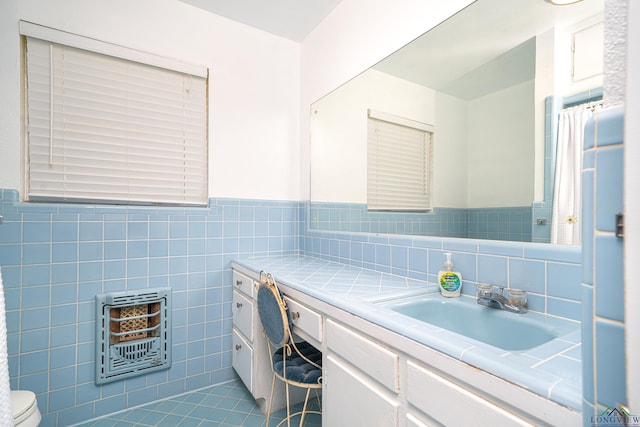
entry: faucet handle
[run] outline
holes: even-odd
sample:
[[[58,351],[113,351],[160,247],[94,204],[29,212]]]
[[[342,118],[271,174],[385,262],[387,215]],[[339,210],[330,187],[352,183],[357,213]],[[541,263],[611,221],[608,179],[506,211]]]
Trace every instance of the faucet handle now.
[[[476,297],[479,298],[489,298],[491,295],[493,291],[493,286],[489,284],[484,284],[478,283],[476,286]]]
[[[507,291],[507,297],[510,304],[516,307],[522,307],[526,306],[527,302],[527,292],[521,289],[509,288]]]

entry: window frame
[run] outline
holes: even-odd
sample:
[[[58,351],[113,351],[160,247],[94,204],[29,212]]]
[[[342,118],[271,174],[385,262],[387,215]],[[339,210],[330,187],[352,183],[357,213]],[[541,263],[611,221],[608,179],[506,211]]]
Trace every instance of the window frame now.
[[[19,21],[19,29],[24,54],[22,70],[23,82],[23,149],[24,171],[23,178],[24,200],[34,202],[55,202],[155,206],[159,205],[178,206],[206,206],[208,202],[209,149],[208,142],[208,80],[209,72],[207,67],[197,65],[62,31],[25,21]],[[192,97],[198,111],[184,115],[186,103],[177,111],[172,106],[180,105],[180,100],[167,100],[167,111],[175,117],[194,117],[189,129],[196,129],[196,136],[181,134],[171,136],[171,130],[160,130],[157,137],[138,144],[134,137],[124,136],[132,148],[140,150],[149,145],[156,147],[163,145],[161,141],[173,141],[157,151],[166,153],[168,159],[174,153],[181,153],[184,171],[175,172],[178,184],[173,187],[174,193],[168,198],[163,192],[171,193],[171,189],[162,186],[161,179],[156,186],[152,175],[147,178],[145,194],[141,196],[135,195],[136,190],[126,190],[115,196],[111,195],[107,197],[80,194],[68,196],[63,190],[57,194],[38,195],[32,190],[30,156],[32,137],[30,133],[30,103],[36,102],[29,98],[29,65],[27,55],[27,38],[72,50],[78,49],[83,53],[118,62],[131,64],[136,67],[163,73],[176,82],[198,79],[196,93],[190,95],[190,87],[185,85],[183,96]],[[166,160],[146,163],[150,156],[143,155],[140,169],[133,166],[125,170],[145,171],[155,164],[161,167]],[[187,169],[191,169],[190,163],[196,164],[196,179],[189,182]],[[198,160],[189,160],[188,147],[195,147]],[[154,93],[152,88],[146,88],[137,99],[147,100],[146,95]],[[146,179],[132,176],[131,186],[136,187]],[[48,108],[51,115],[50,130],[53,135],[53,110],[50,102]],[[145,73],[134,76],[140,82],[146,82]],[[97,117],[95,122],[102,124],[107,118]],[[85,183],[84,193],[89,193],[90,183]],[[49,92],[53,86],[53,74],[50,70],[51,82]],[[123,169],[113,169],[114,176]],[[152,110],[150,118],[158,118]],[[105,147],[115,144],[107,142]],[[163,194],[154,194],[154,184],[156,192]],[[96,89],[89,84],[90,89]]]

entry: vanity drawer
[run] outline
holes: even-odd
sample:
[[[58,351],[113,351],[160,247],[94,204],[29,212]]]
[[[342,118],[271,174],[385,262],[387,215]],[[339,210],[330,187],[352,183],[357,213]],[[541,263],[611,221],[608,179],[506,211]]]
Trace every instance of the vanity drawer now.
[[[395,392],[399,391],[399,356],[394,352],[376,343],[360,334],[329,319],[326,320],[326,338],[327,346],[332,350],[387,388]]]
[[[235,291],[233,293],[232,310],[233,324],[249,341],[253,342],[253,301],[246,296],[239,292]]]
[[[419,408],[428,408],[428,413],[430,417],[445,425],[489,425],[512,426],[531,426],[531,424],[480,396],[419,365],[409,361],[407,365],[407,401]],[[451,411],[452,404],[461,409]]]
[[[322,316],[309,308],[298,302],[289,298],[285,297],[286,302],[289,308],[292,323],[295,327],[293,332],[297,332],[295,329],[299,329],[318,342],[322,342]]]
[[[234,327],[232,335],[232,366],[244,383],[249,391],[253,391],[252,387],[253,383],[253,370],[252,366],[253,354],[253,349],[250,344],[246,341],[238,331]]]
[[[233,270],[233,288],[242,292],[252,298],[253,298],[255,289],[255,281],[247,276],[237,271]]]

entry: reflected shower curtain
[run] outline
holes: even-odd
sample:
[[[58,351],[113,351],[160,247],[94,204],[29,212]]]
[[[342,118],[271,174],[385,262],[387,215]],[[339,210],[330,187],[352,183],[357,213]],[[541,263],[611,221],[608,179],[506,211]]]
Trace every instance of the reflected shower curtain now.
[[[551,243],[567,245],[579,245],[581,241],[581,229],[580,218],[582,198],[581,191],[581,180],[583,149],[584,129],[586,123],[593,113],[591,109],[583,105],[563,110],[560,114],[558,126],[558,138],[557,145],[552,214]]]

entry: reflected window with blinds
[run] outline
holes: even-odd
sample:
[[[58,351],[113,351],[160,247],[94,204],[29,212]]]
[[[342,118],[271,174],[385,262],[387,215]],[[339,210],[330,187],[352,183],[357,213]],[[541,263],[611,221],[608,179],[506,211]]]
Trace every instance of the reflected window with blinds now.
[[[207,68],[189,64],[21,21],[20,30],[25,42],[25,84],[27,145],[26,156],[26,200],[35,201],[109,203],[123,204],[201,206],[208,202],[207,129]]]
[[[389,211],[424,212],[432,210],[432,162],[433,126],[382,112],[368,110],[368,130],[367,199],[368,211]]]

